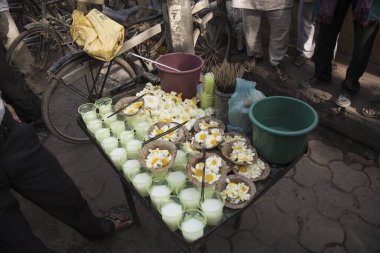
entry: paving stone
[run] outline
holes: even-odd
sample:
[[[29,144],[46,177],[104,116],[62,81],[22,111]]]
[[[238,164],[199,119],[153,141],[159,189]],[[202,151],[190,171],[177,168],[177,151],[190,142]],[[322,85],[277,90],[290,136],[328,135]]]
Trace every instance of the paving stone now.
[[[344,233],[343,229],[339,223],[333,220],[327,218],[321,215],[314,210],[309,208],[299,211],[299,217],[301,218],[303,226],[302,227],[300,237],[300,242],[303,246],[312,251],[321,251],[325,245],[333,243],[342,243],[344,239]]]
[[[376,193],[380,194],[380,169],[376,167],[372,166],[364,169],[365,173],[366,172],[370,179],[370,186]]]
[[[295,172],[295,167],[291,168],[284,176],[284,178],[290,178],[294,176]],[[302,159],[307,159],[307,158],[305,155],[300,161],[304,160]]]
[[[358,171],[352,169],[343,162],[341,161],[334,161],[329,164],[329,166],[333,173],[333,177],[332,181],[336,186],[345,191],[351,192],[354,189],[361,186],[365,186],[369,185],[369,180],[365,173]]]
[[[359,216],[370,224],[380,226],[380,199],[379,195],[374,192],[373,190],[368,188],[363,187],[361,188],[355,189],[353,193],[359,202]]]
[[[216,233],[216,235],[221,237],[224,238],[228,238],[235,233],[236,233],[236,231],[233,227],[233,222],[231,221],[232,222],[227,222],[229,223],[225,225],[220,228]]]
[[[296,235],[298,230],[298,224],[296,218],[296,216],[288,214],[283,213],[277,208],[273,202],[267,201],[268,202],[263,202],[257,205],[255,210],[257,214],[258,224],[254,230],[256,237],[268,245],[274,245],[277,241],[279,239],[285,236]]]
[[[232,253],[232,244],[228,239],[222,238],[218,236],[211,236],[209,240],[207,240],[207,244],[206,244],[208,252],[229,253]]]
[[[322,214],[329,218],[335,219],[339,218],[343,214],[349,212],[357,212],[358,208],[358,204],[353,195],[349,193],[342,192],[342,191],[337,189],[332,185],[328,183],[322,183],[324,184],[319,184],[314,187],[314,190],[318,197],[318,201],[317,210]]]
[[[239,231],[233,235],[231,239],[233,246],[233,252],[242,253],[252,253],[253,249],[255,252],[266,253],[274,253],[276,252],[274,248],[266,245],[258,240],[250,231]]]
[[[159,232],[159,248],[158,252],[163,253],[176,253],[180,252],[180,248],[173,239],[173,237],[167,233],[163,231],[161,232]],[[147,253],[150,253],[148,250]]]
[[[310,160],[312,159],[307,158],[303,158],[300,162],[296,164],[296,172],[294,176],[293,177],[295,181],[302,185],[311,187],[312,186],[318,183],[323,182],[329,181],[331,179],[332,175],[330,171],[326,166],[322,166],[315,163]]]
[[[252,229],[256,227],[258,223],[258,220],[257,215],[254,208],[256,207],[254,206],[245,211],[243,214],[243,218],[241,223],[240,228],[241,229],[247,230]]]
[[[350,252],[356,252],[367,253],[380,252],[380,228],[372,226],[368,224],[358,217],[357,215],[351,213],[346,215],[345,215],[340,219],[340,223],[342,224],[344,228],[346,233],[346,237],[345,244]]]
[[[350,152],[345,156],[345,157],[349,164],[350,163],[359,163],[368,166],[372,165],[375,162],[372,160],[366,159],[366,158],[357,154]]]
[[[259,202],[274,201],[279,195],[279,191],[277,185],[278,184],[274,185],[258,200],[258,204]]]
[[[317,204],[317,198],[315,194],[312,189],[299,186],[291,179],[286,178],[279,181],[276,185],[279,191],[279,195],[275,202],[281,210],[287,212],[291,212],[302,208],[309,207],[315,207]]]
[[[315,162],[319,164],[326,165],[331,161],[334,160],[342,160],[343,158],[343,153],[338,149],[332,147],[325,144],[321,141],[317,140],[311,140],[313,141],[309,141],[310,154],[310,158]]]
[[[324,253],[345,253],[347,252],[344,247],[337,245],[333,246],[331,246],[327,248],[322,252]]]
[[[369,148],[365,148],[362,152],[364,158],[367,159],[368,163],[368,165],[370,165],[375,162],[377,155],[377,154],[374,150]],[[371,163],[368,162],[371,161]]]
[[[134,240],[128,239],[128,237],[124,238],[119,238],[118,240],[114,240],[112,244],[111,243],[107,249],[103,245],[102,249],[103,250],[98,252],[103,252],[108,249],[110,252],[115,253],[123,253],[127,251],[128,252],[135,253],[139,253],[141,252],[141,248],[137,240]]]
[[[361,171],[361,169],[362,171],[364,167],[363,164],[359,163],[352,163],[348,165],[350,166],[349,167],[353,169]]]
[[[277,251],[278,252],[282,252],[287,253],[285,252],[298,253],[307,253],[308,251],[301,246],[294,237],[290,237],[288,236],[283,238],[282,238],[276,243],[275,247]]]

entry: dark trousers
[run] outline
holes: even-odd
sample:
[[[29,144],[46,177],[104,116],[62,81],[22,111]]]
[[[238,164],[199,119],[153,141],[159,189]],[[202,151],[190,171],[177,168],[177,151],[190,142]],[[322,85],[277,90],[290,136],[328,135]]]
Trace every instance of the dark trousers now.
[[[331,80],[332,76],[332,68],[331,64],[334,53],[335,44],[345,18],[351,4],[353,4],[353,10],[355,7],[352,0],[338,0],[332,24],[321,24],[315,50],[315,77],[319,80],[325,82]],[[342,83],[342,87],[352,92],[358,92],[360,88],[359,79],[363,74],[367,66],[369,59],[379,26],[378,24],[374,24],[364,27],[355,21],[354,22],[354,46],[351,61],[347,70],[345,79]]]
[[[36,96],[28,87],[24,79],[15,71],[9,66],[5,59],[6,52],[4,47],[0,45],[0,89],[3,93],[3,97],[6,101],[12,105],[17,112],[20,118],[25,122],[32,122],[36,124],[42,124],[40,100]]]
[[[89,239],[94,240],[99,239],[113,232],[114,224],[106,219],[95,217],[72,180],[63,170],[56,158],[40,143],[33,127],[23,123],[17,123],[11,119],[7,112],[2,123],[0,139],[0,253],[52,253],[32,232],[26,220],[20,210],[18,202],[11,192],[11,188],[27,199],[31,201],[53,216],[65,223]]]

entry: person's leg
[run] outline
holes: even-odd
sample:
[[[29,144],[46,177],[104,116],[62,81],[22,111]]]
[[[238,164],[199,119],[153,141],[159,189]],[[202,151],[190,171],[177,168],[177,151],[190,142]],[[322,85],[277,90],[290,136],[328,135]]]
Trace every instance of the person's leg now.
[[[270,34],[269,55],[271,64],[275,66],[281,63],[286,53],[288,48],[289,36],[291,17],[291,7],[286,9],[282,9],[278,10],[268,11],[266,13],[267,18],[270,25]]]
[[[25,122],[30,123],[28,122],[42,123],[40,100],[38,98],[27,86],[24,79],[15,71],[9,66],[5,59],[5,50],[0,44],[0,89],[2,90],[6,100],[14,107],[18,114],[21,119]]]
[[[280,81],[285,81],[288,79],[288,75],[286,72],[282,63],[288,48],[289,36],[291,17],[291,8],[269,11],[265,12],[267,17],[270,25],[270,33],[269,54],[270,62],[274,68],[277,76]]]
[[[315,31],[315,26],[312,19],[314,4],[313,2],[304,2],[304,0],[300,0],[298,7],[298,18],[297,49],[303,57],[310,59],[314,55],[315,43],[314,37]]]
[[[11,134],[6,141],[0,153],[0,167],[6,171],[11,181],[11,187],[25,197],[30,200],[55,217],[70,226],[89,239],[99,239],[112,233],[115,228],[115,224],[107,219],[95,217],[72,180],[63,170],[56,158],[44,147],[40,143],[32,127],[26,124],[18,123],[13,129]]]
[[[26,83],[31,90],[37,95],[41,95],[47,86],[46,79],[38,75],[44,75],[46,74],[34,67],[34,61],[33,57],[30,52],[26,46],[23,46],[17,49],[17,57],[14,58],[13,62],[15,66],[24,76]],[[4,11],[0,12],[0,40],[5,49],[8,50],[12,43],[17,37],[19,34],[17,27],[8,9]]]
[[[2,164],[0,167],[0,252],[5,253],[18,253],[22,252],[35,253],[52,253],[54,252],[45,247],[41,240],[34,235],[28,223],[21,212],[17,199],[11,194],[10,190],[12,183]],[[4,147],[6,130],[12,127],[8,124],[6,129],[4,123],[5,121],[9,122],[10,116],[8,112],[6,112],[0,128],[0,154],[4,154]],[[0,159],[0,163],[2,163],[1,157]]]
[[[332,24],[321,24],[319,30],[319,34],[317,40],[315,51],[315,78],[320,81],[325,82],[330,81],[332,77],[332,61],[336,44],[337,38],[346,15],[352,0],[338,0],[334,15],[333,22]]]
[[[243,9],[242,12],[243,21],[243,25],[245,37],[247,52],[248,57],[252,56],[258,58],[262,58],[263,56],[263,51],[262,44],[260,26],[261,28],[262,15],[262,11],[251,10],[247,9]]]
[[[0,12],[0,39],[6,50],[8,50],[13,41],[19,36],[19,32],[17,27],[8,9],[4,11]]]
[[[34,235],[28,223],[23,215],[20,210],[18,202],[10,192],[9,189],[9,185],[3,185],[4,182],[0,182],[0,252],[5,253],[18,253],[22,252],[35,253],[54,253],[55,251],[50,250],[43,244],[39,238]],[[0,174],[2,173],[0,170]]]
[[[373,24],[366,27],[361,26],[358,22],[354,22],[354,46],[351,61],[347,69],[345,79],[342,83],[342,87],[350,92],[356,93],[360,90],[360,86],[359,79],[363,74],[367,66],[371,53],[377,33],[379,28],[379,24]]]

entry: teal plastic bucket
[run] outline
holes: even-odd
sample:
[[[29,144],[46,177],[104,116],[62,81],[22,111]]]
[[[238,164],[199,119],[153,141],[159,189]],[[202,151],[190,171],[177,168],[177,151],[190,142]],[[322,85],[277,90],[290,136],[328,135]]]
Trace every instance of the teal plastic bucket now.
[[[282,96],[268,97],[258,101],[251,105],[249,112],[249,116],[252,123],[252,142],[261,157],[267,161],[274,164],[287,164],[303,153],[305,147],[308,134],[318,125],[318,114],[311,106],[304,102],[294,98]]]

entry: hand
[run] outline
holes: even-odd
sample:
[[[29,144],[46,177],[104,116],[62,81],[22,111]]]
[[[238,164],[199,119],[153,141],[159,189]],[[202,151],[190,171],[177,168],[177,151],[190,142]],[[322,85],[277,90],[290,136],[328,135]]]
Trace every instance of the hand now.
[[[21,123],[22,122],[19,118],[16,112],[12,106],[4,102],[4,105],[7,110],[8,108],[8,112],[9,111],[11,115],[14,120]]]

